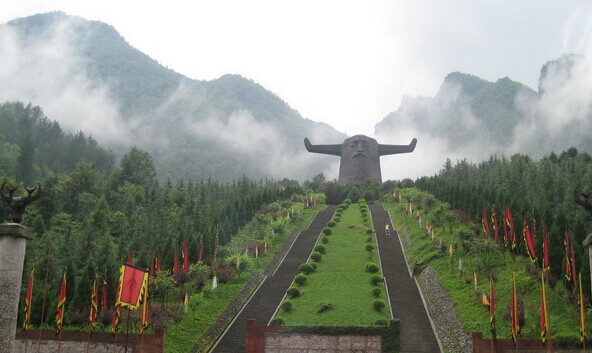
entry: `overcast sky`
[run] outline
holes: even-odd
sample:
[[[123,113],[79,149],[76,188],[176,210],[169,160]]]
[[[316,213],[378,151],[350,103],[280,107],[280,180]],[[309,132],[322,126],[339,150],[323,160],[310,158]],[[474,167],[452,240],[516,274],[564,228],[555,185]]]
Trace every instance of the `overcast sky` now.
[[[132,45],[167,67],[193,79],[210,80],[227,73],[239,74],[254,80],[279,96],[306,118],[327,123],[350,135],[361,133],[372,135],[376,123],[398,108],[403,95],[433,96],[447,73],[458,70],[492,81],[506,76],[536,89],[541,65],[566,53],[580,53],[590,46],[592,31],[592,2],[555,0],[499,1],[438,0],[428,1],[243,1],[218,0],[214,1],[51,0],[3,0],[0,4],[0,24],[19,17],[57,10],[110,24]]]

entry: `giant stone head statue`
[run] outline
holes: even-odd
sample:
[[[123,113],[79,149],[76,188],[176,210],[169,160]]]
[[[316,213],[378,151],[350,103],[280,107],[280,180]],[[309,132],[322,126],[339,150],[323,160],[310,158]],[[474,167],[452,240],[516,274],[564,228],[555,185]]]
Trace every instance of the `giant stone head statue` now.
[[[341,158],[339,177],[339,183],[344,185],[351,182],[363,181],[369,178],[381,184],[380,156],[385,155],[413,152],[418,141],[414,138],[409,145],[380,145],[375,139],[362,135],[356,135],[347,139],[340,145],[312,145],[306,137],[304,141],[306,149],[310,152],[340,156]]]

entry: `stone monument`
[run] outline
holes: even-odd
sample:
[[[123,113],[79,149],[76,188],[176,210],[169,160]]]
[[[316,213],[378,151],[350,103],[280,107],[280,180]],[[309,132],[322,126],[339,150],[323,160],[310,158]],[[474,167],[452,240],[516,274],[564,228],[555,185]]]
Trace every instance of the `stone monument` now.
[[[11,208],[11,219],[13,223],[0,224],[0,353],[12,353],[14,349],[14,343],[16,331],[18,307],[26,246],[26,241],[32,239],[31,234],[28,229],[20,224],[27,205],[40,197],[41,187],[27,188],[28,196],[22,197],[13,195],[17,188],[8,188],[8,193],[5,193],[5,181],[0,188],[0,196]]]
[[[312,145],[308,138],[304,138],[304,143],[308,152],[333,155],[341,157],[339,176],[339,183],[343,185],[347,184],[351,182],[363,181],[369,178],[376,181],[380,184],[382,182],[380,164],[380,156],[387,155],[414,152],[417,141],[414,137],[409,145],[383,145],[378,143],[375,139],[362,135],[355,135],[345,140],[342,144],[326,145]]]

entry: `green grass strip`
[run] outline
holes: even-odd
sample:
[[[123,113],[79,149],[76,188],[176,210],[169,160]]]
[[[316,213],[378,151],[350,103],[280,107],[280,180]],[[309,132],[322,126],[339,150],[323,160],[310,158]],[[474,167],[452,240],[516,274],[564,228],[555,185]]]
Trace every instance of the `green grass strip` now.
[[[326,252],[318,264],[317,271],[308,275],[307,283],[301,287],[302,294],[300,298],[289,299],[293,304],[293,310],[289,312],[279,311],[278,317],[282,318],[286,325],[304,325],[355,326],[374,325],[377,320],[390,320],[388,304],[382,283],[380,287],[382,291],[380,298],[388,305],[379,312],[373,309],[373,302],[376,298],[372,294],[372,286],[370,282],[371,273],[365,272],[366,264],[370,262],[379,263],[375,252],[370,253],[365,250],[368,236],[362,226],[362,218],[357,204],[352,204],[349,208],[343,211],[340,221],[332,228],[332,233],[329,237],[329,242],[325,244]],[[319,308],[323,305],[332,305],[332,309],[319,313]]]

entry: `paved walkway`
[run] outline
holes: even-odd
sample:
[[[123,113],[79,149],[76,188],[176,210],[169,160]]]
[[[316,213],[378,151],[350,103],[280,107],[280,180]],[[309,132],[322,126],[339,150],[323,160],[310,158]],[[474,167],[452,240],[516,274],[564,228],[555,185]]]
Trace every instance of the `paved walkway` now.
[[[273,275],[268,276],[225,333],[211,352],[216,353],[238,353],[246,351],[246,327],[247,319],[255,319],[259,324],[268,323],[284,296],[294,277],[299,273],[298,268],[302,263],[306,262],[315,244],[322,229],[333,216],[337,206],[329,206],[323,211],[318,213],[307,229],[301,232],[286,256]]]
[[[401,320],[401,351],[407,353],[427,352],[432,353],[441,351],[434,333],[425,307],[414,279],[410,276],[398,236],[391,222],[388,214],[381,205],[369,205],[373,222],[376,232],[383,274],[388,287],[389,296],[392,307],[394,318]],[[390,236],[385,235],[385,223],[390,225]]]

